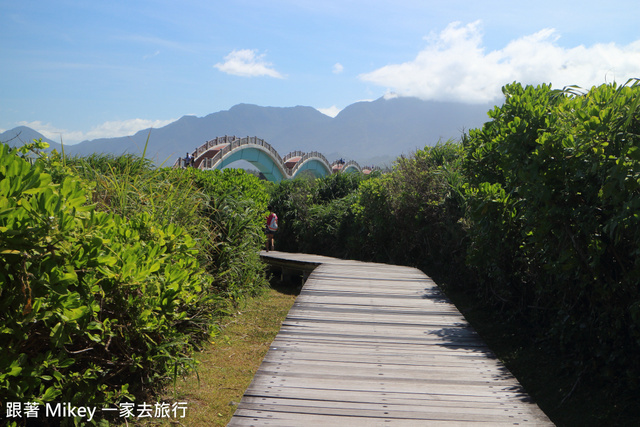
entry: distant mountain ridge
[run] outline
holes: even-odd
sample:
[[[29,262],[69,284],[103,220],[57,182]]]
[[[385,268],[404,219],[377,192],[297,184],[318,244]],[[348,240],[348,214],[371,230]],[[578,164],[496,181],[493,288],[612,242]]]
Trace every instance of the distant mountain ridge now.
[[[0,142],[9,144],[11,146],[20,146],[31,142],[35,139],[41,139],[45,142],[49,143],[52,149],[54,148],[59,151],[61,147],[61,144],[55,142],[45,137],[40,133],[26,126],[19,126],[0,134]]]
[[[325,115],[311,107],[265,107],[249,104],[239,104],[227,110],[210,114],[204,117],[186,116],[161,128],[141,130],[132,136],[96,139],[72,145],[65,145],[65,153],[72,155],[86,155],[94,153],[107,153],[116,154],[128,153],[141,154],[148,137],[149,142],[146,155],[159,164],[172,165],[176,158],[217,136],[234,135],[239,137],[256,136],[268,142],[283,156],[292,151],[319,151],[332,160],[339,158],[352,159],[364,164],[380,164],[428,145],[434,145],[440,140],[459,139],[463,132],[480,126],[488,120],[487,112],[492,108],[493,104],[473,105],[448,102],[423,101],[416,98],[399,97],[390,99],[381,98],[375,101],[354,103],[345,108],[334,118]],[[0,134],[0,141],[5,142],[20,134],[10,142],[13,146],[37,138],[42,138],[60,151],[60,144],[47,139],[32,129],[25,127],[18,127]]]

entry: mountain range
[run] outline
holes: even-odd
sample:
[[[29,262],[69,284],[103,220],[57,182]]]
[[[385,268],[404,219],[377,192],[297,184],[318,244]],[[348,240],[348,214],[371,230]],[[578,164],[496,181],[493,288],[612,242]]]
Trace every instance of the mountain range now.
[[[375,165],[389,164],[397,157],[448,139],[459,139],[465,131],[482,126],[488,119],[487,112],[495,106],[491,104],[474,105],[448,102],[425,101],[416,98],[398,97],[390,99],[382,98],[373,101],[362,101],[347,106],[334,119],[311,107],[266,107],[248,104],[239,104],[227,110],[213,113],[203,117],[185,116],[161,128],[142,130],[130,136],[89,140],[76,144],[63,146],[67,155],[87,155],[93,153],[109,153],[117,155],[124,153],[141,154],[148,138],[147,155],[157,164],[172,165],[176,159],[216,136],[233,135],[238,137],[256,136],[268,142],[283,156],[292,151],[320,151],[331,161],[340,158],[357,160],[360,164]],[[32,129],[22,126],[0,134],[0,141],[15,145],[41,138],[60,151],[60,144],[46,138]]]

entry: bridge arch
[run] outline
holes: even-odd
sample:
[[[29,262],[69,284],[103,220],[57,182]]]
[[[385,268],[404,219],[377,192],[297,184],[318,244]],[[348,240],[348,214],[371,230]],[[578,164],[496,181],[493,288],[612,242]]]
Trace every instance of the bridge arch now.
[[[288,178],[288,172],[281,157],[273,147],[265,141],[256,137],[239,138],[226,136],[206,142],[194,152],[194,164],[196,168],[203,169],[221,169],[240,160],[246,161],[250,163],[254,166],[270,181],[278,182]]]
[[[340,172],[341,173],[347,173],[362,172],[362,168],[357,162],[352,160],[345,162],[341,160],[339,161],[335,161],[332,165],[332,169],[334,173]]]
[[[329,163],[324,155],[316,151],[306,153],[301,151],[295,151],[282,158],[272,146],[262,139],[255,137],[238,138],[234,136],[217,137],[206,142],[191,153],[193,157],[193,166],[202,170],[215,169],[221,169],[235,162],[242,160],[250,163],[254,166],[270,181],[278,182],[284,179],[294,178],[305,172],[309,172],[315,177],[321,177],[340,172],[362,172],[360,166],[354,161]],[[184,167],[184,159],[178,158],[173,167]]]
[[[246,141],[243,139],[235,146],[230,146],[228,150],[222,154],[220,160],[211,165],[209,169],[221,169],[237,161],[242,160],[248,162],[254,166],[270,181],[278,182],[287,178],[287,172],[281,158],[276,151],[272,147],[262,140],[252,141]]]
[[[303,155],[296,163],[291,170],[290,174],[291,178],[294,178],[303,172],[308,171],[312,173],[317,178],[333,174],[332,168],[325,156],[318,152],[314,151]]]

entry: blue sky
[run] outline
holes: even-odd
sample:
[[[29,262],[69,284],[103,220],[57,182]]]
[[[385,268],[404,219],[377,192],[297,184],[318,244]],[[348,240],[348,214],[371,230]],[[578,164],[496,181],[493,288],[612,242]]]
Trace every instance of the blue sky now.
[[[555,88],[573,84],[588,87],[615,80],[619,83],[640,75],[640,30],[637,24],[640,8],[636,0],[591,1],[413,0],[298,0],[244,1],[159,0],[0,0],[0,132],[24,124],[59,142],[76,143],[86,139],[128,135],[149,127],[160,127],[186,115],[204,116],[243,103],[284,107],[300,105],[311,106],[331,116],[353,102],[388,96],[415,96],[425,99],[471,102],[500,101],[500,86],[513,81],[529,84],[552,83]]]

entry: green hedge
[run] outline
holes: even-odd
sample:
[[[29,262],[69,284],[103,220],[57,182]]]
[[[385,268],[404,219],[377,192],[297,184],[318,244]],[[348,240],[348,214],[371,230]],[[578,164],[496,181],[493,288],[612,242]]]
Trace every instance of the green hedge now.
[[[314,180],[297,180],[281,182],[272,192],[272,203],[280,219],[280,229],[277,235],[277,246],[282,249],[372,261],[416,265],[434,274],[442,274],[450,269],[456,270],[464,260],[465,253],[461,244],[465,237],[463,223],[459,220],[462,213],[462,178],[459,171],[462,153],[461,145],[448,141],[418,151],[409,157],[398,159],[392,171],[385,174],[378,173],[368,177],[358,174],[337,174]]]
[[[52,184],[50,175],[43,172],[43,161],[36,161],[33,165],[3,144],[0,148],[0,223],[2,260],[0,264],[0,400],[45,402],[57,400],[82,405],[111,402],[139,391],[130,388],[155,387],[190,363],[188,352],[193,331],[207,335],[210,314],[203,308],[210,303],[206,289],[210,284],[197,262],[192,238],[174,225],[154,226],[146,213],[129,221],[117,215],[97,211],[85,203],[87,194],[78,180],[68,177],[59,184]]]
[[[640,85],[636,81],[628,85],[601,85],[581,94],[575,90],[555,91],[548,86],[526,87],[514,83],[504,88],[505,104],[490,112],[491,120],[481,129],[471,131],[465,142],[465,171],[470,183],[468,191],[472,227],[469,263],[478,271],[479,294],[540,325],[537,332],[553,342],[566,354],[568,363],[595,379],[635,388],[639,385],[640,367],[636,356],[640,349],[640,143]]]
[[[640,370],[640,246],[640,83],[633,79],[625,85],[606,84],[583,92],[574,87],[553,91],[549,85],[534,87],[516,83],[504,86],[505,103],[489,112],[487,124],[464,135],[461,144],[445,142],[398,159],[391,173],[361,182],[349,192],[335,192],[336,196],[321,199],[315,195],[339,176],[317,181],[281,183],[271,196],[283,221],[282,246],[291,249],[377,261],[414,265],[445,282],[463,284],[478,300],[527,330],[522,331],[560,354],[573,378],[588,379],[610,390],[640,390]]]
[[[2,143],[0,157],[0,402],[62,402],[77,406],[106,406],[125,400],[153,398],[170,380],[195,367],[190,354],[216,330],[216,318],[246,296],[259,292],[267,281],[257,253],[263,243],[262,224],[267,197],[261,183],[238,172],[210,173],[180,170],[154,170],[143,159],[101,156],[84,159],[66,159],[56,153],[35,158],[27,152],[41,143],[15,150]]]
[[[323,178],[313,179],[302,178],[283,181],[271,189],[271,203],[279,218],[279,227],[276,237],[276,248],[279,250],[304,252],[335,256],[357,258],[361,250],[352,248],[348,239],[358,233],[353,229],[355,216],[351,206],[354,201],[354,195],[360,183],[365,179],[362,175],[353,173],[331,175]]]
[[[256,177],[240,169],[232,169],[204,171],[188,169],[172,171],[178,174],[186,174],[191,177],[197,187],[207,196],[208,200],[202,213],[208,219],[209,237],[212,244],[207,248],[211,258],[208,271],[215,277],[216,285],[227,301],[236,302],[248,296],[255,295],[268,286],[264,265],[261,261],[258,251],[264,247],[265,237],[263,230],[266,221],[268,196],[264,184]]]

